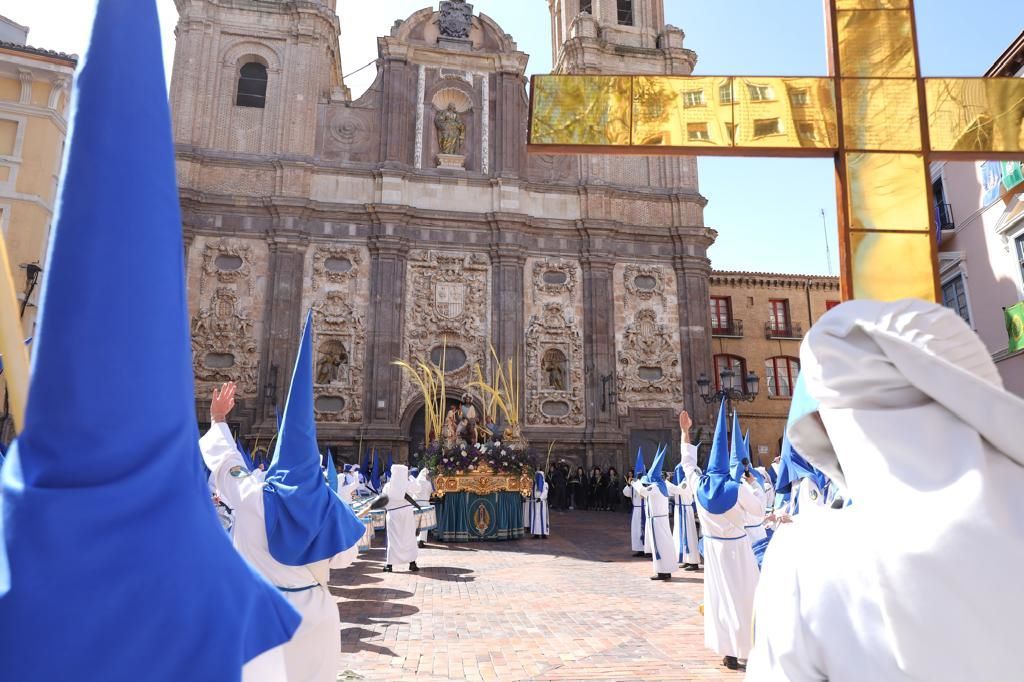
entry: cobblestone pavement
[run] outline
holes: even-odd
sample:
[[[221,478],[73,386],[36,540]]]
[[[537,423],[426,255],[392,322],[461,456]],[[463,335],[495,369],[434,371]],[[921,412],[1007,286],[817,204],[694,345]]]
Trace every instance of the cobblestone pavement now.
[[[651,582],[652,562],[630,557],[627,513],[577,511],[551,514],[552,535],[548,540],[442,545],[432,543],[420,553],[418,575],[396,565],[394,574],[382,573],[384,550],[374,548],[348,569],[332,572],[332,592],[338,597],[342,623],[338,680],[357,680],[740,680],[742,675],[721,668],[721,659],[703,647],[702,618],[697,610],[702,598],[702,573],[676,572],[671,583]],[[383,542],[379,531],[374,546]]]

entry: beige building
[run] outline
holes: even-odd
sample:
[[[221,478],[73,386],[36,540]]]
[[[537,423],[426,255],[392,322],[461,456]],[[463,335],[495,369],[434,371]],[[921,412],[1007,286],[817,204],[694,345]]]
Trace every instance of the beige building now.
[[[712,351],[711,392],[721,388],[720,373],[727,368],[735,372],[737,388],[743,386],[742,378],[751,371],[759,377],[759,390],[753,402],[735,402],[744,429],[750,428],[753,458],[767,465],[779,452],[779,444],[790,407],[792,390],[799,372],[799,347],[805,332],[829,309],[840,302],[839,278],[765,273],[715,271],[710,278]],[[711,434],[705,433],[701,435],[705,443],[710,442]]]
[[[75,56],[27,46],[28,29],[0,16],[0,227],[6,240],[11,270],[23,307],[23,322],[26,334],[31,334],[35,323],[39,272],[44,266],[68,121],[70,87],[77,60]]]
[[[976,332],[988,348],[1008,390],[1024,396],[1024,351],[1011,351],[1003,310],[1024,300],[1024,166],[1020,160],[1012,162],[954,162],[933,164],[931,174],[937,224],[940,240],[940,273],[943,303],[958,313]],[[986,77],[999,78],[1024,77],[1024,36],[1023,32],[1005,51],[986,73]],[[1024,140],[1024,110],[1018,107],[1014,114],[1003,118]]]

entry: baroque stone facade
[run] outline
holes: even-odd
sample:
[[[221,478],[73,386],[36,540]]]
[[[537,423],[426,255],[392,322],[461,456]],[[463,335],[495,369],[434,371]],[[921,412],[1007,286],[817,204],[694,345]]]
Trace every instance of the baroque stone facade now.
[[[541,448],[556,440],[560,457],[584,464],[623,466],[638,444],[673,440],[677,409],[685,403],[705,422],[707,412],[696,398],[695,378],[711,366],[707,251],[716,234],[704,226],[694,158],[529,155],[525,143],[528,109],[525,71],[528,58],[492,19],[457,0],[415,12],[378,40],[377,81],[356,100],[341,78],[335,0],[289,0],[259,5],[239,0],[180,0],[177,49],[171,91],[188,263],[200,419],[207,413],[210,387],[229,378],[242,385],[235,426],[244,438],[270,438],[286,392],[305,311],[313,309],[318,436],[340,457],[351,461],[361,446],[393,450],[399,462],[422,432],[422,402],[393,361],[422,360],[445,365],[449,397],[456,398],[498,357],[516,359],[526,437]],[[557,70],[689,74],[696,56],[682,47],[682,32],[664,24],[662,0],[634,0],[634,26],[618,23],[612,2],[595,2],[593,15],[581,14],[576,0],[551,3]]]

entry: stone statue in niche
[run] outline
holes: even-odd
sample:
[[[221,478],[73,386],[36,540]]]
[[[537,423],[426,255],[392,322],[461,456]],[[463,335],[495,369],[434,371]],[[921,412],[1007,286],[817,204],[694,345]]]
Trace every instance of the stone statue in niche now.
[[[449,38],[465,39],[469,38],[472,25],[473,6],[462,0],[447,0],[440,3],[438,25],[441,36]]]
[[[347,367],[349,363],[349,357],[343,343],[337,340],[327,340],[320,346],[320,356],[317,366],[316,384],[328,384],[342,379],[342,369]]]
[[[542,368],[547,377],[547,388],[554,390],[561,391],[565,390],[566,357],[558,349],[550,349],[545,352],[542,364]]]
[[[450,103],[445,109],[438,111],[435,117],[435,126],[437,130],[439,146],[441,153],[451,155],[461,155],[465,139],[466,129],[454,104]]]

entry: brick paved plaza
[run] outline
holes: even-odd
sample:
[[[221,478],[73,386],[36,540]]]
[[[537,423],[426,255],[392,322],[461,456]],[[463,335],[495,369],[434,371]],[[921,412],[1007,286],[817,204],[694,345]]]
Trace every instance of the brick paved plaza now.
[[[420,553],[420,574],[411,574],[397,565],[393,574],[382,573],[384,549],[375,549],[362,555],[352,567],[332,575],[332,591],[339,599],[342,624],[338,680],[701,680],[742,679],[720,667],[720,658],[703,648],[702,619],[697,610],[702,598],[702,573],[676,573],[671,584],[650,582],[651,562],[630,557],[627,513],[577,511],[552,514],[552,536],[547,541],[528,539],[517,542],[430,545]],[[384,544],[382,532],[378,532],[374,547]]]

